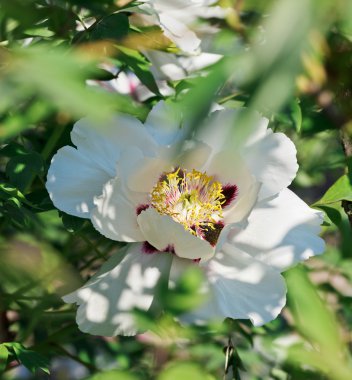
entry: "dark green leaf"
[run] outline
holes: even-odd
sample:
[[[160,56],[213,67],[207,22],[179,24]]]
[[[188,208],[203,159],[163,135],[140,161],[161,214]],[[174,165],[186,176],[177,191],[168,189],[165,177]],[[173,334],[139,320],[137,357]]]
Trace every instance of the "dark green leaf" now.
[[[125,14],[121,13],[114,13],[104,18],[93,25],[90,31],[89,36],[89,40],[120,40],[127,36],[129,28],[128,18]]]
[[[48,18],[47,25],[48,23],[48,29],[54,32],[60,36],[65,36],[72,30],[76,29],[76,15],[71,11],[57,6],[51,5],[52,6],[42,8],[42,12],[45,12]]]
[[[11,158],[8,163],[6,167],[6,173],[10,180],[13,185],[17,186],[19,190],[24,191],[34,178],[37,175],[42,173],[44,169],[44,163],[41,155],[35,152],[31,152],[33,153],[24,154],[17,156]]]
[[[341,224],[342,218],[341,214],[338,209],[335,208],[327,205],[319,205],[315,206],[317,207],[325,212],[328,217],[331,221],[333,223],[337,226],[338,226]]]
[[[73,232],[79,231],[82,227],[86,220],[87,219],[77,217],[61,212],[62,216],[62,221],[65,227],[68,231]]]
[[[4,146],[0,149],[0,156],[9,157],[18,156],[16,155],[24,154],[28,153],[26,149],[21,145],[15,142],[12,142]]]
[[[146,60],[142,54],[135,50],[120,46],[119,47],[119,59],[127,65],[132,70],[145,86],[155,94],[160,95],[158,87],[153,76],[150,71],[151,64]]]
[[[39,189],[27,194],[26,193],[26,198],[30,203],[31,206],[37,208],[39,212],[40,211],[46,211],[55,209],[52,202],[46,189]]]
[[[22,344],[18,343],[6,343],[7,347],[13,351],[16,357],[19,361],[22,364],[33,373],[34,373],[39,369],[50,375],[49,366],[49,359],[33,350],[26,349]]]

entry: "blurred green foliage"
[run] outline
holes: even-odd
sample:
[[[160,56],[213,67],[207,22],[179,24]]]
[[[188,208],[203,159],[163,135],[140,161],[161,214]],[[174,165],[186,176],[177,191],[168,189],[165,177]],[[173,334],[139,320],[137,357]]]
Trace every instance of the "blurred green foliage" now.
[[[65,359],[61,367],[74,366],[81,371],[80,378],[95,380],[119,379],[123,380],[144,379],[172,380],[189,377],[193,379],[320,379],[347,380],[351,378],[352,274],[352,240],[351,231],[352,209],[352,144],[352,106],[352,6],[349,0],[218,1],[223,6],[231,6],[233,10],[213,39],[212,48],[226,57],[200,76],[188,78],[170,84],[176,91],[171,98],[192,121],[192,127],[197,128],[214,101],[229,107],[247,106],[251,110],[258,110],[269,118],[273,129],[287,133],[296,143],[301,170],[293,186],[304,199],[325,212],[324,234],[328,249],[324,256],[310,260],[306,267],[298,267],[287,272],[289,302],[281,317],[261,328],[253,328],[247,321],[228,321],[220,326],[182,327],[173,318],[201,302],[195,291],[200,280],[196,272],[185,273],[171,293],[165,295],[160,288],[160,299],[166,312],[162,317],[135,311],[139,324],[152,331],[144,337],[107,339],[83,334],[76,328],[74,307],[63,304],[60,297],[81,284],[121,245],[98,234],[89,222],[57,211],[52,204],[44,185],[50,159],[57,149],[70,143],[69,133],[76,118],[88,115],[98,120],[105,120],[113,112],[123,111],[143,120],[155,101],[162,98],[148,60],[142,53],[145,48],[175,49],[162,39],[159,28],[137,28],[130,24],[130,12],[123,12],[124,2],[109,0],[0,0],[0,357],[0,371],[4,379],[49,379],[48,370],[55,371],[55,362]],[[86,86],[86,80],[108,81],[116,76],[102,68],[101,63],[118,65],[119,72],[133,72],[152,93],[152,97],[142,103],[128,95],[104,91],[98,86]],[[19,364],[36,373],[32,376],[23,372]],[[61,374],[59,379],[71,379],[70,375]]]

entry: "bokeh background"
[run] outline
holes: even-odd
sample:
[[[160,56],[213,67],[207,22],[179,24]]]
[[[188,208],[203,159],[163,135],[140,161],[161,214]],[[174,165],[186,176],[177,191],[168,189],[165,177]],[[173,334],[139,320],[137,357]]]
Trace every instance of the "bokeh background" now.
[[[173,90],[168,99],[192,120],[192,128],[198,128],[213,103],[234,108],[245,106],[258,111],[270,119],[270,128],[286,133],[295,143],[298,151],[299,173],[291,188],[309,204],[325,212],[323,236],[327,244],[326,253],[286,272],[288,302],[280,317],[263,327],[255,328],[247,321],[231,321],[199,327],[180,327],[173,318],[197,303],[197,288],[201,280],[196,272],[186,272],[172,293],[159,295],[166,313],[160,318],[135,310],[138,323],[150,332],[133,337],[102,338],[81,333],[75,325],[75,307],[62,303],[61,296],[83,284],[110,255],[123,245],[107,239],[94,230],[89,221],[67,215],[54,208],[45,188],[46,174],[52,155],[63,145],[71,144],[69,134],[75,121],[86,114],[101,122],[115,112],[127,112],[143,121],[153,104],[163,98],[158,89],[157,79],[150,70],[151,64],[142,52],[149,48],[173,51],[158,27],[133,27],[130,12],[124,12],[122,8],[137,2],[106,0],[0,0],[0,379],[117,380],[239,379],[250,380],[321,379],[348,380],[352,378],[351,342],[352,304],[352,2],[348,0],[219,0],[220,6],[232,8],[225,20],[198,20],[208,49],[225,57],[203,72],[168,84]],[[112,84],[121,73],[136,77],[152,94],[142,101],[135,93],[120,92]]]

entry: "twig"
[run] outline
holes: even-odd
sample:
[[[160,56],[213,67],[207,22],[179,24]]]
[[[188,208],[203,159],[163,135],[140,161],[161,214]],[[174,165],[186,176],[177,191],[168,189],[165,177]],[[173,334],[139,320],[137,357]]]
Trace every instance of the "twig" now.
[[[62,354],[79,363],[84,366],[91,372],[98,372],[98,369],[93,365],[79,358],[79,357],[72,354],[64,348],[58,344],[56,343],[51,343],[50,345],[57,351]]]
[[[230,376],[231,380],[233,378],[232,373],[233,375],[233,360],[234,346],[232,342],[231,336],[229,336],[227,345],[225,348],[225,358],[224,373],[223,380],[225,380],[229,379],[229,374],[231,377]]]

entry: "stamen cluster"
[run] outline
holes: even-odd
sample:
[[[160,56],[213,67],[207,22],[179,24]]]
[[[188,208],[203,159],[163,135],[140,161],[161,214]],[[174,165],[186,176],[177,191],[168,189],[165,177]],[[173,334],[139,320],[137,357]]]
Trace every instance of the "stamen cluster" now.
[[[152,190],[151,195],[151,204],[161,215],[169,215],[176,221],[180,223],[193,234],[199,236],[203,236],[204,230],[214,229],[216,224],[223,218],[222,211],[222,205],[226,202],[221,183],[217,181],[211,176],[193,169],[191,172],[178,168],[172,172],[165,173]]]

